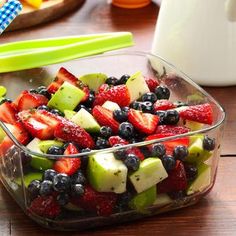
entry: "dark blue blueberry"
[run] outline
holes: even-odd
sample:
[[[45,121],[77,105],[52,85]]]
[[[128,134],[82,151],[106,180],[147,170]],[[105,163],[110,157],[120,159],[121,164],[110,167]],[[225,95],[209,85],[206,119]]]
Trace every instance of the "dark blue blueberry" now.
[[[170,95],[170,91],[167,87],[163,86],[160,86],[156,87],[154,92],[155,92],[157,99],[169,99]]]
[[[50,108],[49,107],[45,105],[42,105],[38,107],[37,110],[43,110],[50,111]]]
[[[46,180],[45,180],[41,182],[41,184],[39,192],[41,196],[45,196],[51,194],[53,190],[53,185],[52,181]]]
[[[53,179],[53,187],[55,191],[60,192],[67,192],[70,188],[71,183],[70,178],[67,174],[60,173],[56,175],[55,175]]]
[[[159,116],[159,120],[158,125],[163,125],[164,123],[164,119],[166,111],[157,111],[153,113],[158,116]]]
[[[42,95],[49,99],[51,98],[51,94],[48,92],[46,87],[42,86],[41,86],[37,88],[37,93]]]
[[[184,191],[180,190],[181,191],[177,191],[168,193],[168,195],[169,195],[171,199],[175,200],[183,198],[187,195],[186,194]]]
[[[183,161],[185,161],[185,160],[188,155],[188,151],[187,147],[182,145],[179,145],[175,147],[173,151],[173,157],[176,159]]]
[[[57,173],[55,170],[51,169],[48,169],[44,171],[42,179],[45,180],[53,181],[54,176],[58,174]]]
[[[12,101],[12,100],[7,98],[3,98],[0,102],[0,105],[6,102],[7,102],[11,103]]]
[[[129,75],[125,74],[123,75],[122,75],[118,81],[118,84],[125,84],[130,77]]]
[[[81,196],[84,194],[84,186],[81,184],[73,184],[71,187],[71,194],[74,196],[80,197]]]
[[[133,135],[134,131],[133,125],[131,123],[127,122],[124,122],[119,125],[119,129],[118,132],[121,137],[127,139],[131,139]]]
[[[158,157],[162,157],[166,154],[166,150],[165,146],[161,143],[155,143],[157,144],[153,144],[151,150],[151,155],[154,156]]]
[[[80,157],[81,161],[81,169],[86,169],[87,167],[89,157],[86,155]],[[80,152],[82,153],[89,152],[92,150],[88,148],[84,148],[86,149],[82,149]]]
[[[164,155],[161,159],[163,165],[166,171],[168,172],[174,169],[176,164],[176,162],[174,158],[172,156],[168,155]]]
[[[130,105],[131,107],[132,108],[136,110],[142,110],[141,106],[142,104],[142,102],[135,101]]]
[[[62,206],[66,205],[69,201],[69,195],[66,193],[61,193],[57,195],[56,199],[59,205]]]
[[[116,85],[118,84],[118,79],[116,77],[112,76],[108,77],[106,80],[106,84],[115,86]]]
[[[88,98],[87,97],[86,101],[83,102],[83,105],[88,108],[92,106],[95,99],[95,96],[93,92],[91,93],[90,91]]]
[[[96,147],[97,149],[101,149],[108,148],[110,146],[108,140],[104,138],[100,137],[98,137],[96,141]]]
[[[38,180],[33,180],[28,186],[28,190],[27,188],[30,198],[32,199],[36,198],[39,194],[40,189],[41,185],[41,182]]]
[[[127,154],[125,149],[119,149],[115,151],[114,154],[115,158],[118,160],[125,160]],[[112,147],[124,146],[122,144],[117,144]]]
[[[136,155],[132,154],[128,154],[124,161],[123,161],[126,166],[127,167],[129,171],[135,171],[139,169],[140,164],[140,160]]]
[[[198,169],[195,165],[188,163],[184,163],[185,173],[186,171],[186,176],[188,180],[189,181],[193,181],[198,175]]]
[[[80,184],[84,185],[86,183],[86,179],[84,175],[80,169],[79,171],[74,174],[71,176],[71,180],[72,184]]]
[[[129,208],[129,204],[133,196],[132,193],[128,192],[124,192],[124,193],[118,195],[117,206],[118,206],[118,210],[122,210],[121,211],[126,209]]]
[[[125,106],[126,107],[122,107],[121,110],[128,113],[129,109],[129,107]]]
[[[142,102],[141,105],[141,110],[144,112],[153,113],[153,103],[148,101],[144,102]]]
[[[105,138],[109,138],[112,134],[112,130],[111,127],[107,126],[102,126],[100,129],[100,135]]]
[[[155,103],[157,101],[157,97],[155,93],[149,92],[147,93],[142,95],[141,100],[144,102],[149,101],[147,102]]]
[[[114,109],[113,114],[114,119],[118,121],[119,122],[124,122],[128,120],[128,112],[123,110],[115,110]]]
[[[170,125],[174,125],[178,123],[179,121],[179,113],[175,110],[169,110],[167,111],[166,111],[164,116],[163,119],[164,124]]]
[[[57,109],[52,109],[50,112],[55,115],[60,116],[62,116],[63,118],[64,114],[62,112]]]
[[[208,136],[204,136],[203,143],[203,149],[208,150],[206,151],[211,151],[215,149],[215,139],[213,138],[209,138]]]
[[[64,149],[65,148],[56,146],[52,146],[48,148],[50,149],[47,150],[47,154],[56,155],[63,155],[64,153]]]

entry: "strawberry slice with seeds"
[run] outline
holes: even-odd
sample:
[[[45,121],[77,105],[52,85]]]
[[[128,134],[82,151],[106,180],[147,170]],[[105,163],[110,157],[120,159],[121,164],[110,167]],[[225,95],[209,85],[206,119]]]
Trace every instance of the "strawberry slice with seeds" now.
[[[63,118],[62,118],[51,113],[45,110],[25,110],[20,112],[19,111],[18,116],[19,118],[22,122],[26,130],[34,137],[36,137],[43,140],[48,139],[50,139],[54,137],[54,132],[55,128],[57,125]]]
[[[168,177],[159,183],[157,185],[157,189],[158,193],[169,193],[177,191],[184,190],[187,188],[187,181],[186,174],[183,163],[177,159],[175,168],[168,173]]]
[[[151,92],[154,92],[156,87],[159,85],[159,81],[158,83],[157,79],[150,77],[145,77],[145,81],[148,87]]]
[[[110,89],[110,86],[107,84],[102,84],[98,89],[98,93],[102,93]]]
[[[190,106],[182,107],[179,110],[179,114],[182,119],[184,119],[198,122],[211,125],[213,122],[213,110],[210,104],[208,103],[204,104]]]
[[[18,110],[20,111],[30,109],[37,108],[38,106],[45,105],[48,103],[48,99],[44,96],[40,94],[32,93],[28,92],[24,92],[19,99],[18,104]]]
[[[72,175],[79,169],[81,165],[81,161],[80,158],[61,158],[55,162],[53,169],[57,171],[59,173],[64,173],[68,175]],[[76,147],[71,143],[69,143],[64,153],[64,155],[68,155],[68,156],[73,154],[77,154],[79,153]]]
[[[183,126],[167,125],[158,125],[156,131],[157,134],[162,134],[169,133],[177,135],[177,134],[181,134],[189,132],[191,130],[188,128]]]
[[[126,85],[118,85],[113,87],[112,87],[109,89],[99,93],[95,96],[94,106],[97,105],[102,105],[107,101],[111,101],[116,103],[121,107],[128,106],[130,103],[130,97],[129,92]]]
[[[90,149],[94,148],[94,144],[95,145],[93,140],[89,133],[87,133],[84,129],[70,121],[66,120],[61,120],[63,121],[59,122],[54,131],[54,135],[55,137],[63,140],[69,142],[74,142],[80,146],[82,148],[90,148]]]
[[[101,106],[98,105],[93,108],[92,113],[94,117],[101,126],[108,126],[112,129],[113,133],[117,133],[119,128],[119,122],[116,121],[113,117],[113,112]]]
[[[153,134],[158,124],[159,118],[157,115],[155,115],[148,113],[143,113],[140,111],[132,109],[130,109],[128,115],[128,119],[131,124],[139,131],[146,134]]]
[[[15,104],[7,101],[5,102],[4,103],[0,105],[0,119],[1,121],[6,123],[13,124],[18,121],[16,116],[17,112],[18,112]]]
[[[164,99],[160,99],[162,100],[158,100],[154,103],[153,107],[154,111],[167,110],[172,109],[176,107],[171,101]]]

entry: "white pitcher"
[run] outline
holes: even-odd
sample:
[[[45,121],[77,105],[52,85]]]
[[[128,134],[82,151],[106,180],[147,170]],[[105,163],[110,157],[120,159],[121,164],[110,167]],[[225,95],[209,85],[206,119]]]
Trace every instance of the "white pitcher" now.
[[[161,56],[184,72],[196,82],[202,85],[215,86],[221,86],[236,85],[236,0],[207,0],[203,1],[199,0],[162,0],[161,8],[159,14],[152,48],[152,52]]]

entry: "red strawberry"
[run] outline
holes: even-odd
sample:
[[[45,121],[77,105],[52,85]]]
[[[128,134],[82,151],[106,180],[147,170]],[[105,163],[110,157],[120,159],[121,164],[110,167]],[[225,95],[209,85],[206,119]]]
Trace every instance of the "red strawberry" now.
[[[176,107],[171,101],[164,99],[160,99],[162,100],[158,100],[155,102],[153,107],[154,111],[165,110],[172,109]]]
[[[174,138],[174,139],[162,142],[165,145],[167,154],[168,154],[172,155],[173,151],[176,146],[181,145],[188,147],[189,145],[189,137],[182,137],[178,138]],[[151,135],[146,138],[146,141],[152,140],[159,139],[172,136],[174,136],[177,134],[168,133],[164,133],[166,134],[157,134]]]
[[[177,134],[181,134],[189,132],[191,130],[188,128],[183,126],[167,125],[158,125],[156,131],[157,135],[158,133],[162,134],[169,133],[177,135]]]
[[[182,119],[185,119],[202,123],[211,125],[213,122],[213,110],[210,104],[208,103],[204,104],[197,105],[189,106],[184,107],[179,110],[179,114]]]
[[[78,82],[78,80],[75,76],[65,69],[66,68],[61,67],[58,72],[56,77],[53,82],[49,85],[47,89],[49,93],[55,93],[64,82],[66,81],[74,85]]]
[[[86,185],[84,194],[79,198],[73,199],[72,200],[73,203],[86,210],[93,211],[94,211],[99,215],[104,216],[108,216],[112,214],[116,203],[117,198],[117,194],[113,193],[98,192],[93,189],[92,187]]]
[[[55,162],[53,169],[60,173],[64,173],[68,175],[72,175],[73,174],[80,168],[81,162],[80,158],[61,158]],[[68,155],[77,154],[79,153],[76,147],[71,143],[70,142],[66,149],[64,153],[64,155]]]
[[[23,90],[14,101],[13,103],[17,106],[18,106],[18,103],[20,99],[23,95],[28,93],[28,91],[27,90]]]
[[[39,107],[37,106],[46,105],[48,103],[48,99],[44,96],[40,94],[25,92],[26,93],[22,94],[18,102],[18,110],[20,111],[35,108]]]
[[[185,190],[187,187],[187,181],[186,174],[183,163],[177,159],[175,168],[168,173],[168,177],[159,183],[157,185],[157,191],[160,193],[168,193],[176,191]]]
[[[101,126],[108,126],[112,128],[113,133],[117,133],[119,128],[119,124],[113,117],[113,112],[101,106],[98,105],[93,108],[92,113],[94,117]]]
[[[130,109],[128,115],[128,119],[131,124],[139,131],[146,134],[153,134],[157,126],[159,119],[160,118],[156,115],[155,115],[148,113],[143,113],[140,111],[132,109]]]
[[[130,97],[129,92],[126,86],[127,85],[118,85],[113,87],[112,87],[108,90],[102,91],[104,92],[98,93],[95,97],[94,106],[97,105],[102,105],[107,101],[111,101],[116,103],[120,106],[122,107],[127,106],[130,104]]]
[[[125,145],[129,144],[129,142],[123,139],[119,136],[111,136],[111,138],[110,136],[108,140],[111,147],[112,146],[113,146],[117,144]]]
[[[39,196],[32,201],[28,210],[33,213],[42,217],[44,217],[52,219],[60,215],[61,211],[61,209],[59,205],[55,199],[54,200],[53,196]]]
[[[29,135],[20,122],[17,122],[13,125],[7,125],[7,127],[14,136],[18,141],[20,143],[24,145],[28,143],[29,139]],[[9,148],[10,149],[12,147],[13,143],[11,139],[7,136],[3,139],[3,140],[0,145],[0,155],[3,156],[5,155]]]
[[[98,93],[102,93],[110,89],[110,86],[107,84],[102,84],[98,89]]]
[[[150,91],[153,92],[155,91],[155,88],[159,85],[159,81],[158,83],[157,79],[150,77],[145,77],[145,82],[146,82],[148,86]]]
[[[17,120],[16,116],[17,112],[17,109],[14,103],[8,102],[4,102],[4,103],[0,105],[0,120],[3,122],[5,122],[10,124],[14,124]]]
[[[55,129],[54,134],[55,137],[63,140],[69,142],[74,142],[78,144],[81,148],[88,148],[92,149],[94,146],[94,142],[92,138],[89,133],[87,133],[84,129],[77,125],[72,122],[66,120],[62,120],[64,121],[59,122]]]
[[[17,113],[19,118],[22,122],[27,131],[30,132],[33,137],[36,137],[43,140],[53,138],[54,136],[54,132],[55,128],[59,122],[63,119],[45,110],[24,110],[24,111]]]

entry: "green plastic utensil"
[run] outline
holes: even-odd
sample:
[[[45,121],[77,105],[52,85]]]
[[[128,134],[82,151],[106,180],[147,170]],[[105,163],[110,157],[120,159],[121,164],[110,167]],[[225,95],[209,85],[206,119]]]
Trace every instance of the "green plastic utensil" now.
[[[16,42],[12,43],[4,44],[0,45],[0,73],[9,72],[40,67],[61,62],[68,61],[74,59],[88,56],[101,53],[108,51],[130,46],[134,45],[133,44],[133,38],[131,33],[127,32],[119,32],[115,33],[110,33],[75,36],[65,37],[33,40]]]

